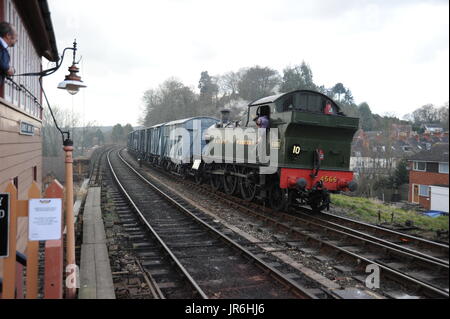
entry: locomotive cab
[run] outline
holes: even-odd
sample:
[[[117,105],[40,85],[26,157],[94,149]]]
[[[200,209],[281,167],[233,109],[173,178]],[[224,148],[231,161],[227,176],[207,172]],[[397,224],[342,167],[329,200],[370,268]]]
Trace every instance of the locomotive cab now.
[[[254,127],[253,120],[258,117],[264,115],[268,116],[271,121],[271,127],[276,127],[281,124],[286,124],[286,120],[296,113],[310,113],[324,115],[345,117],[345,115],[337,104],[328,97],[318,92],[303,90],[299,90],[289,93],[276,95],[257,100],[251,103],[250,104],[245,123],[247,127]]]
[[[297,194],[306,203],[319,210],[329,206],[329,192],[334,192],[354,190],[353,174],[349,169],[352,138],[359,126],[359,119],[346,116],[335,102],[327,96],[317,92],[306,90],[298,90],[293,92],[268,97],[252,102],[249,106],[247,126],[252,127],[256,126],[252,120],[254,116],[261,116],[261,110],[270,111],[270,128],[277,128],[280,141],[274,144],[278,147],[278,175],[276,179],[280,192],[294,192],[294,198]],[[282,194],[276,195],[281,198],[286,196]]]

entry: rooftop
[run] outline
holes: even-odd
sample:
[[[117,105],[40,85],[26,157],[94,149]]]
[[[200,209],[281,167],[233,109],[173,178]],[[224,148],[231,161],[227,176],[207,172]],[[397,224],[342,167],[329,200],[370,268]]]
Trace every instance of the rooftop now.
[[[447,143],[438,143],[434,145],[433,145],[430,150],[425,150],[418,153],[412,156],[407,160],[411,161],[420,161],[435,162],[448,163],[449,161],[449,144]]]
[[[59,56],[50,12],[48,2],[47,0],[29,0],[25,1],[13,1],[26,27],[32,41],[39,55],[43,56],[50,61],[55,62],[59,60]]]

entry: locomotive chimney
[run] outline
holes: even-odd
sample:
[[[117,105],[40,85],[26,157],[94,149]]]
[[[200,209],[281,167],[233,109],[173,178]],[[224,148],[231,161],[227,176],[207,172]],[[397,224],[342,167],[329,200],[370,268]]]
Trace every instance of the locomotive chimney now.
[[[222,110],[221,111],[221,124],[224,125],[228,123],[229,123],[230,115],[230,110],[228,109],[224,109]]]

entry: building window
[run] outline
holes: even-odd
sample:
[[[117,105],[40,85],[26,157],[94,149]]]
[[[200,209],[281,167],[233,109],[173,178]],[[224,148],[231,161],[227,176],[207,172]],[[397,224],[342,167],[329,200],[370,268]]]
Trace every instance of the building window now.
[[[37,174],[37,166],[35,166],[32,168],[33,172],[33,181],[36,182],[37,182],[37,177],[38,179]]]
[[[427,162],[427,170],[426,170],[427,172],[438,173],[439,169],[439,165],[440,164],[436,163]]]
[[[439,173],[448,174],[449,172],[449,164],[447,163],[439,163]]]
[[[421,171],[425,172],[426,170],[426,162],[414,162],[414,171]]]
[[[429,197],[429,186],[427,185],[419,185],[419,196],[425,197]]]
[[[15,47],[9,49],[11,59],[10,63],[15,69],[17,74],[31,72],[37,72],[41,70],[41,59],[34,46],[21,18],[18,13],[13,0],[2,0],[4,5],[4,12],[2,19],[11,23],[15,28],[18,34],[18,42]],[[39,102],[41,98],[40,86],[38,77],[26,77],[20,78],[16,77],[12,80],[5,79],[3,96],[6,100],[30,115],[40,117],[40,111],[41,107]],[[24,86],[26,90],[20,87],[20,85]]]

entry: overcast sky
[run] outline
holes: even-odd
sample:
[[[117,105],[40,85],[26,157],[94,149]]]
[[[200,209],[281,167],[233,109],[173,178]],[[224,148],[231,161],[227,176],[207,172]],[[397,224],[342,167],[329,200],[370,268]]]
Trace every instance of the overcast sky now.
[[[45,81],[51,103],[72,109],[84,115],[86,121],[95,121],[98,125],[131,124],[136,125],[143,108],[142,96],[146,89],[155,88],[169,77],[176,77],[187,85],[197,88],[201,72],[207,70],[211,76],[256,65],[268,66],[281,72],[285,66],[300,64],[303,60],[311,66],[316,84],[330,87],[339,81],[351,89],[357,103],[367,101],[374,113],[404,115],[429,102],[439,106],[449,100],[449,0],[271,0],[208,1],[192,0],[130,0],[126,1],[110,0],[49,0],[58,46],[60,52],[77,38],[82,59],[80,66],[83,79],[89,87],[72,99],[67,92],[54,89],[68,71],[69,57],[60,71]]]

